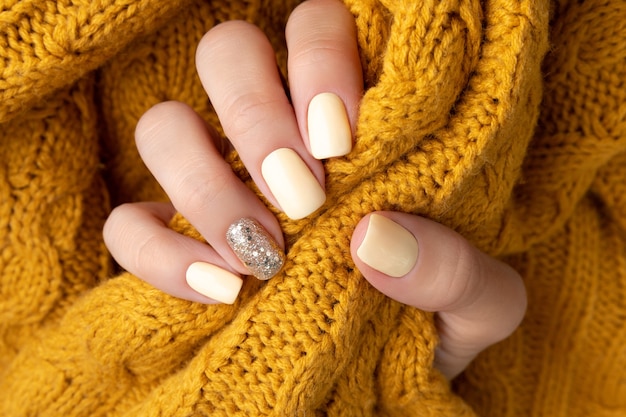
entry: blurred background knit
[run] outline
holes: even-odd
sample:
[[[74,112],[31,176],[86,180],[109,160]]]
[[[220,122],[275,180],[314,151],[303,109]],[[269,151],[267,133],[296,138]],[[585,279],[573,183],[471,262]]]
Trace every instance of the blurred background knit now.
[[[166,199],[134,149],[133,128],[143,111],[168,98],[187,102],[209,121],[218,123],[193,69],[195,46],[204,32],[220,21],[244,18],[262,27],[276,48],[279,65],[285,69],[284,24],[296,1],[103,0],[97,1],[6,0],[0,7],[0,414],[4,416],[174,416],[203,415],[348,416],[467,415],[506,416],[623,416],[626,412],[626,193],[623,185],[626,174],[626,4],[620,0],[563,1],[453,0],[416,2],[412,0],[346,0],[356,19],[366,84],[354,151],[349,156],[326,163],[328,201],[317,217],[292,222],[278,214],[290,246],[284,273],[265,283],[248,279],[235,306],[203,306],[169,297],[127,274],[117,275],[101,239],[101,227],[111,207],[122,202]],[[523,274],[529,291],[529,312],[520,329],[509,339],[485,352],[451,387],[431,365],[437,340],[432,316],[388,300],[369,287],[349,259],[351,229],[364,214],[381,208],[423,214],[455,228],[486,252],[507,260]],[[171,225],[181,232],[200,237],[178,216]],[[232,167],[252,186],[236,157]]]

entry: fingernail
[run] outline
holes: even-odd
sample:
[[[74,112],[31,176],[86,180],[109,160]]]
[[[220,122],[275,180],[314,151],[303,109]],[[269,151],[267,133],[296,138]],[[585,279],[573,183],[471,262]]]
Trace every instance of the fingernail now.
[[[358,258],[372,268],[392,277],[401,277],[405,275],[415,266],[419,251],[417,242],[414,236],[407,230],[397,223],[381,215],[373,214],[369,216],[369,221],[365,236],[357,250],[357,254]]]
[[[199,293],[214,300],[227,304],[233,304],[237,297],[244,281],[238,276],[217,266],[204,262],[195,262],[188,267],[186,274],[186,281],[190,287]]]
[[[302,159],[294,150],[287,148],[280,148],[269,154],[262,163],[262,175],[271,191],[285,214],[292,219],[301,219],[312,213],[322,206],[326,198],[324,190]]]
[[[243,218],[230,225],[226,234],[226,238],[229,245],[236,255],[248,269],[252,275],[262,280],[266,280],[277,274],[283,266],[285,257],[283,251],[271,236],[256,220],[249,218]]]
[[[352,145],[352,134],[348,117],[343,101],[336,95],[332,93],[322,93],[317,95],[311,100],[308,110],[308,130],[310,146],[312,155],[317,159],[321,159],[346,155],[351,151]]]

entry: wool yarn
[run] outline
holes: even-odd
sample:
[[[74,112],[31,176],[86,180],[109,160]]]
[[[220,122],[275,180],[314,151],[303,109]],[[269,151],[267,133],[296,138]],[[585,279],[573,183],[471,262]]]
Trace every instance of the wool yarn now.
[[[626,300],[626,203],[623,186],[626,162],[626,5],[620,0],[559,1],[517,0],[345,0],[355,18],[366,85],[352,154],[326,162],[328,202],[315,216],[294,222],[276,212],[289,246],[284,272],[267,282],[247,279],[237,302],[231,306],[205,306],[170,297],[114,267],[101,238],[101,228],[111,207],[123,202],[167,199],[134,150],[133,130],[138,118],[155,103],[172,99],[187,102],[209,122],[219,124],[194,72],[195,46],[203,34],[218,22],[241,18],[257,24],[272,41],[280,68],[285,69],[284,25],[297,0],[101,0],[95,1],[7,0],[0,7],[0,414],[4,416],[322,416],[612,416],[626,413]],[[455,228],[479,248],[510,263],[522,273],[528,288],[530,311],[515,335],[485,352],[451,385],[432,367],[437,338],[432,315],[387,299],[369,286],[349,259],[349,238],[361,216],[382,209],[422,214]],[[183,217],[174,217],[171,228],[201,239]],[[235,154],[228,159],[243,181],[255,188]]]

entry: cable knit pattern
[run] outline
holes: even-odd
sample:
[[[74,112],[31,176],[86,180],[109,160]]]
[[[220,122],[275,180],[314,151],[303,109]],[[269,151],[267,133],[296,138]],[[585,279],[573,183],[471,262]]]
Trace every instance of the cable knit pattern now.
[[[345,0],[355,18],[366,85],[352,154],[326,162],[328,201],[316,216],[294,222],[277,212],[290,248],[284,272],[266,283],[248,279],[234,306],[203,306],[167,296],[126,273],[117,276],[99,234],[109,209],[120,202],[167,198],[143,165],[134,147],[133,132],[138,118],[151,106],[168,98],[187,102],[209,122],[218,123],[194,71],[195,45],[214,24],[231,19],[246,19],[262,27],[276,49],[279,65],[285,70],[284,24],[297,1],[250,0],[218,1],[112,0],[90,1],[6,1],[0,8],[0,279],[0,414],[4,416],[410,416],[617,416],[626,414],[626,325],[626,242],[625,155],[626,5],[620,0],[556,1],[551,5],[535,0]],[[361,216],[379,208],[422,214],[455,228],[483,250],[507,260],[525,276],[530,300],[528,317],[514,336],[483,353],[452,386],[432,367],[437,338],[432,315],[395,303],[370,288],[349,258],[349,238]],[[202,237],[179,215],[170,226],[192,237]],[[232,155],[232,167],[251,188],[255,188],[240,161]]]

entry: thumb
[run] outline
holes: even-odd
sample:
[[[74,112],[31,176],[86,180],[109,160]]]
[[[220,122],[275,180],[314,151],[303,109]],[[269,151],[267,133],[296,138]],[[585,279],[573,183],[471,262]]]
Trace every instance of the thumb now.
[[[487,347],[509,336],[521,322],[526,309],[526,294],[522,279],[511,267],[485,254],[474,247],[461,236],[445,226],[418,216],[393,212],[377,212],[364,217],[356,227],[351,244],[351,254],[356,265],[367,280],[377,289],[394,300],[431,312],[435,312],[440,339],[440,344],[436,353],[436,365],[449,379],[460,373],[476,355]]]

